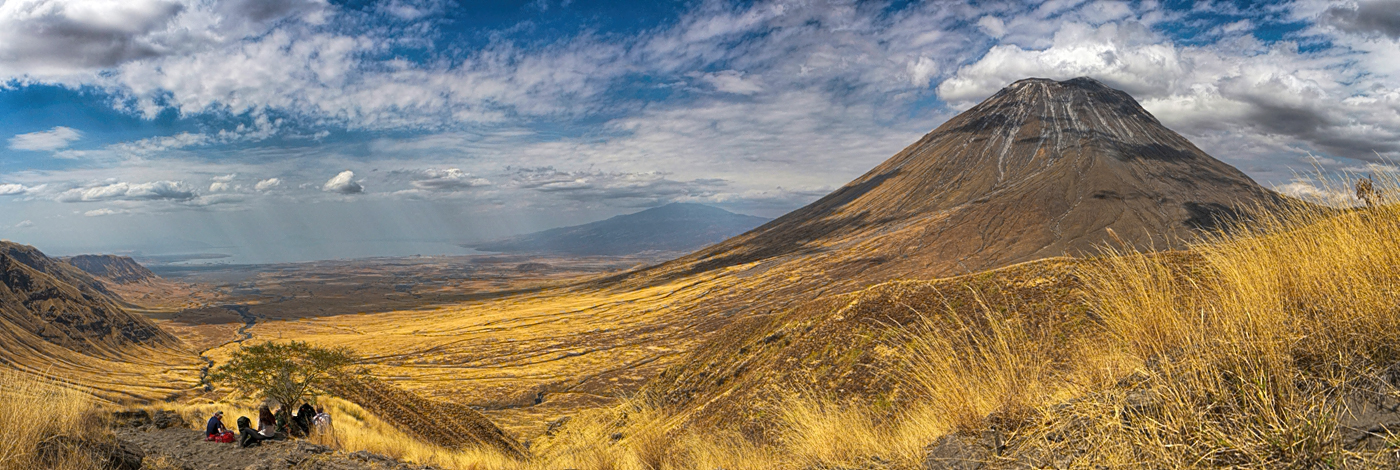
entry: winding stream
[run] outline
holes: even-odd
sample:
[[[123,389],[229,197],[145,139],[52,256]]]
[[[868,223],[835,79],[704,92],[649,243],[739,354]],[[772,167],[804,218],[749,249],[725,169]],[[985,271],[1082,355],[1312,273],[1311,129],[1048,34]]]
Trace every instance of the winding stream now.
[[[220,307],[234,312],[245,322],[236,332],[240,337],[230,342],[240,344],[252,337],[249,331],[256,323],[257,317],[249,311],[249,306],[238,304],[227,304]],[[213,360],[201,353],[200,356],[207,364],[201,368],[200,381],[205,391],[212,391],[212,384],[209,383],[208,376],[210,370],[214,364]]]

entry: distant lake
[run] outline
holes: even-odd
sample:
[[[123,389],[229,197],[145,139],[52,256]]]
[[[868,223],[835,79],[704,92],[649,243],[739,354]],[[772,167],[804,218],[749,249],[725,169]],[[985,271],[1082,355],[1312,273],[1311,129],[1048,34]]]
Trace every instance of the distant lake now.
[[[286,243],[273,246],[247,247],[220,247],[191,251],[164,253],[146,251],[132,255],[145,263],[174,265],[231,264],[265,264],[360,258],[459,255],[483,254],[484,252],[462,247],[450,242],[439,241],[373,240],[369,241],[311,241]]]

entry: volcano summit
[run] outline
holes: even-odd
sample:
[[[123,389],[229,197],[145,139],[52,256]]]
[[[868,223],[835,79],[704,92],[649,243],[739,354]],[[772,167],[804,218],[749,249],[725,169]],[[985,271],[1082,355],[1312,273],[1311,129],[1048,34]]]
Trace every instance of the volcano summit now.
[[[819,200],[752,231],[677,261],[690,272],[794,257],[815,257],[825,279],[875,282],[896,277],[948,275],[979,271],[1045,257],[1091,253],[1111,238],[1109,230],[1136,249],[1176,248],[1195,231],[1208,228],[1242,208],[1278,203],[1283,199],[1232,167],[1204,153],[1185,138],[1167,128],[1128,95],[1087,77],[1068,80],[1028,79],[1015,82],[973,108],[957,116],[869,172]]]

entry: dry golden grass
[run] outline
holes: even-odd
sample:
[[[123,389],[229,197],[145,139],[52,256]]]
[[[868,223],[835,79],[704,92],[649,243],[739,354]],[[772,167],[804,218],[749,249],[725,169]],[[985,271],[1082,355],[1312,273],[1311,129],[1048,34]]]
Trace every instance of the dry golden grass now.
[[[572,422],[550,445],[556,463],[583,468],[705,468],[670,459],[650,460],[653,455],[685,456],[706,444],[711,454],[768,468],[919,468],[928,444],[950,432],[974,437],[993,428],[1006,442],[1004,454],[987,457],[993,465],[1018,463],[1074,468],[1394,468],[1398,438],[1381,434],[1369,448],[1341,438],[1345,426],[1354,423],[1359,396],[1400,398],[1394,377],[1400,354],[1400,204],[1353,211],[1300,207],[1267,216],[1201,240],[1186,254],[1117,253],[1085,264],[1081,272],[1095,322],[1073,334],[1025,321],[1025,316],[1004,305],[981,305],[979,317],[923,312],[928,321],[907,330],[905,371],[918,396],[892,416],[853,397],[818,391],[794,393],[773,411],[776,443],[761,446],[723,429],[684,429],[683,410],[633,409],[620,421],[618,408],[583,422]]]
[[[913,324],[891,325],[898,365],[877,373],[896,375],[905,395],[893,407],[829,389],[777,390],[764,416],[767,435],[746,435],[740,422],[694,427],[694,408],[671,408],[648,396],[598,400],[603,406],[568,408],[571,419],[547,435],[534,436],[529,460],[515,460],[493,453],[426,445],[346,401],[323,399],[335,417],[337,434],[316,439],[347,451],[364,450],[449,469],[702,469],[921,468],[929,444],[950,433],[975,439],[992,429],[1007,446],[1001,455],[988,457],[994,467],[1016,463],[1065,468],[1392,468],[1397,436],[1382,436],[1364,449],[1341,437],[1362,394],[1400,400],[1395,380],[1400,354],[1400,204],[1349,212],[1299,206],[1205,238],[1184,253],[1146,254],[1123,252],[1084,262],[1077,270],[1092,319],[1069,327],[1047,323],[1005,299],[976,298],[975,305],[928,309]],[[701,300],[723,280],[706,278],[627,292],[551,292],[447,308],[258,324],[256,336],[351,345],[377,362],[376,373],[410,387],[439,394],[471,389],[471,401],[510,401],[513,391],[575,380],[580,370],[600,371],[648,360],[661,364],[694,341],[673,306]],[[194,424],[217,408],[251,416],[251,408],[208,402],[181,410]],[[574,354],[622,340],[624,329],[657,325],[651,334],[604,353]],[[537,421],[519,428],[543,428],[543,416],[523,410],[510,418]],[[22,455],[4,446],[0,458]]]
[[[97,401],[90,394],[71,386],[26,373],[0,369],[0,429],[7,430],[5,439],[0,439],[0,470],[50,468],[57,470],[94,470],[101,468],[80,454],[68,456],[57,462],[44,462],[38,454],[37,449],[42,441],[58,436],[79,437],[91,437],[91,430],[96,423]]]

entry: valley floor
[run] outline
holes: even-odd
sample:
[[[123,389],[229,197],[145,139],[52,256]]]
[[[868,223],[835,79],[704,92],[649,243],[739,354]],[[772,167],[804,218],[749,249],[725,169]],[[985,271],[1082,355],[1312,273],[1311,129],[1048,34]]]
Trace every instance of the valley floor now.
[[[1400,460],[1400,224],[1400,205],[1344,212],[1303,209],[1203,240],[1186,251],[1153,254],[1119,253],[1091,259],[1049,259],[949,279],[895,281],[785,304],[744,293],[746,265],[665,281],[626,286],[545,280],[506,295],[454,300],[417,308],[396,307],[393,289],[378,291],[386,308],[280,317],[262,313],[247,331],[254,340],[298,340],[351,347],[371,364],[373,374],[420,397],[476,407],[529,447],[530,459],[424,443],[353,403],[337,404],[339,415],[356,416],[356,438],[341,447],[454,468],[722,469],[751,468],[1393,468]],[[195,417],[223,404],[218,394],[185,396],[183,412]],[[253,277],[245,286],[277,305],[269,279]],[[237,346],[226,342],[203,353],[217,363]],[[276,289],[292,295],[305,284],[278,277]],[[202,327],[175,313],[164,324],[184,322],[194,331]]]

